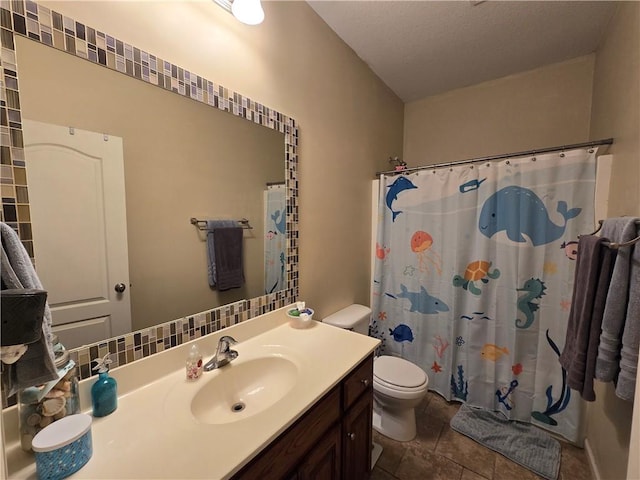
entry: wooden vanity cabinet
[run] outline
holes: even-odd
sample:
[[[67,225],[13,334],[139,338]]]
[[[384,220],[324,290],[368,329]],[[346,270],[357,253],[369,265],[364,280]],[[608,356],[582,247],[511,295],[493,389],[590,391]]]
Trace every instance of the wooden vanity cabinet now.
[[[234,480],[341,480],[360,480],[369,478],[372,440],[373,372],[373,354],[362,362],[335,387],[304,414],[295,424],[290,427],[233,477]]]

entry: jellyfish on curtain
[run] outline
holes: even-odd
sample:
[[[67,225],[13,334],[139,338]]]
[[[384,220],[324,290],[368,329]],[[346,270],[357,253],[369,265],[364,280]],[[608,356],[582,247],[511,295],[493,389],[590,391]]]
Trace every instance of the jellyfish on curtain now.
[[[418,261],[418,270],[425,273],[430,273],[431,268],[435,268],[435,269],[439,276],[442,272],[441,265],[441,258],[436,252],[431,250],[433,243],[433,238],[429,233],[422,231],[416,231],[411,238],[411,250],[417,255]]]

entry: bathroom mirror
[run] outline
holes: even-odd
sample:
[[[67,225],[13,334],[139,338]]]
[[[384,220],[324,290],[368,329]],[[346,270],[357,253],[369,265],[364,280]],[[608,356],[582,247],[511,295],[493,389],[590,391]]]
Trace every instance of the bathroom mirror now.
[[[285,145],[284,134],[232,114],[20,36],[15,35],[19,67],[22,118],[121,138],[123,145],[132,329],[138,330],[244,299],[253,298],[286,288],[285,265],[286,254],[265,260],[265,242],[278,236],[283,252],[285,244],[284,217]],[[189,222],[192,217],[205,221],[211,219],[247,219],[251,228],[243,231],[245,285],[239,288],[221,292],[209,287],[207,272],[206,232]],[[280,212],[267,211],[266,198],[272,189],[279,189],[283,206]],[[37,269],[38,257],[37,219],[33,217],[34,247]],[[265,270],[270,266],[280,277],[280,282],[265,279]],[[29,144],[28,131],[25,127],[25,145]],[[56,176],[74,175],[61,170]],[[119,331],[104,335],[109,337],[126,332]],[[28,174],[29,151],[25,150]]]

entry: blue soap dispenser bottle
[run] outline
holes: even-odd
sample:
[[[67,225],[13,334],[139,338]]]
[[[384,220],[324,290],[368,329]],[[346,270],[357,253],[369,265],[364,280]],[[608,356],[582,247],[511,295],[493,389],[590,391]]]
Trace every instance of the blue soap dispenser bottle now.
[[[108,365],[113,362],[109,357],[109,352],[102,358],[95,359],[96,365],[93,369],[98,371],[98,380],[91,386],[91,393],[93,413],[93,417],[102,417],[110,414],[117,409],[117,383],[115,379],[109,376],[108,369]]]

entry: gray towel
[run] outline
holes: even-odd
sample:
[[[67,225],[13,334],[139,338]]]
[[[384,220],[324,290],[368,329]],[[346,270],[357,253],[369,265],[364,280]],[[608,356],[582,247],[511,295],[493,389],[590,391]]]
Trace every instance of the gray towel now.
[[[42,334],[39,340],[28,345],[27,351],[16,363],[7,366],[2,376],[3,383],[8,397],[20,390],[32,386],[39,385],[58,378],[57,372],[54,365],[54,357],[52,345],[51,320],[51,315],[48,305],[46,305],[42,325]],[[1,244],[1,274],[2,282],[6,288],[23,288],[44,290],[38,277],[28,254],[15,231],[4,223],[0,222]]]
[[[211,288],[216,288],[221,291],[242,287],[244,282],[243,263],[243,229],[237,222],[229,220],[207,221],[207,243],[209,284]]]
[[[631,257],[633,250],[629,247],[619,249],[615,263],[602,324],[596,367],[596,379],[606,382],[614,380],[619,370],[620,346],[627,313],[627,308],[629,297],[629,281]],[[602,235],[617,243],[629,241],[637,236],[637,227],[635,223],[637,218],[626,217],[608,219],[603,222]]]
[[[627,309],[626,318],[623,331],[619,374],[616,387],[616,395],[623,400],[633,401],[635,392],[636,385],[638,358],[638,354],[640,346],[640,298],[637,293],[640,292],[640,246],[636,245],[633,251],[631,266],[631,272],[629,284],[629,292],[636,293],[630,295]]]
[[[208,277],[210,288],[216,288],[217,284],[217,271],[216,267],[215,244],[214,229],[233,227],[237,226],[237,222],[230,220],[218,220],[214,221],[207,221],[207,249],[208,271]]]
[[[585,400],[592,401],[596,399],[593,384],[600,332],[616,251],[602,244],[608,239],[591,235],[584,235],[579,238],[572,303],[568,323],[564,348],[560,358],[561,365],[567,372],[567,383],[570,388],[578,391]]]

